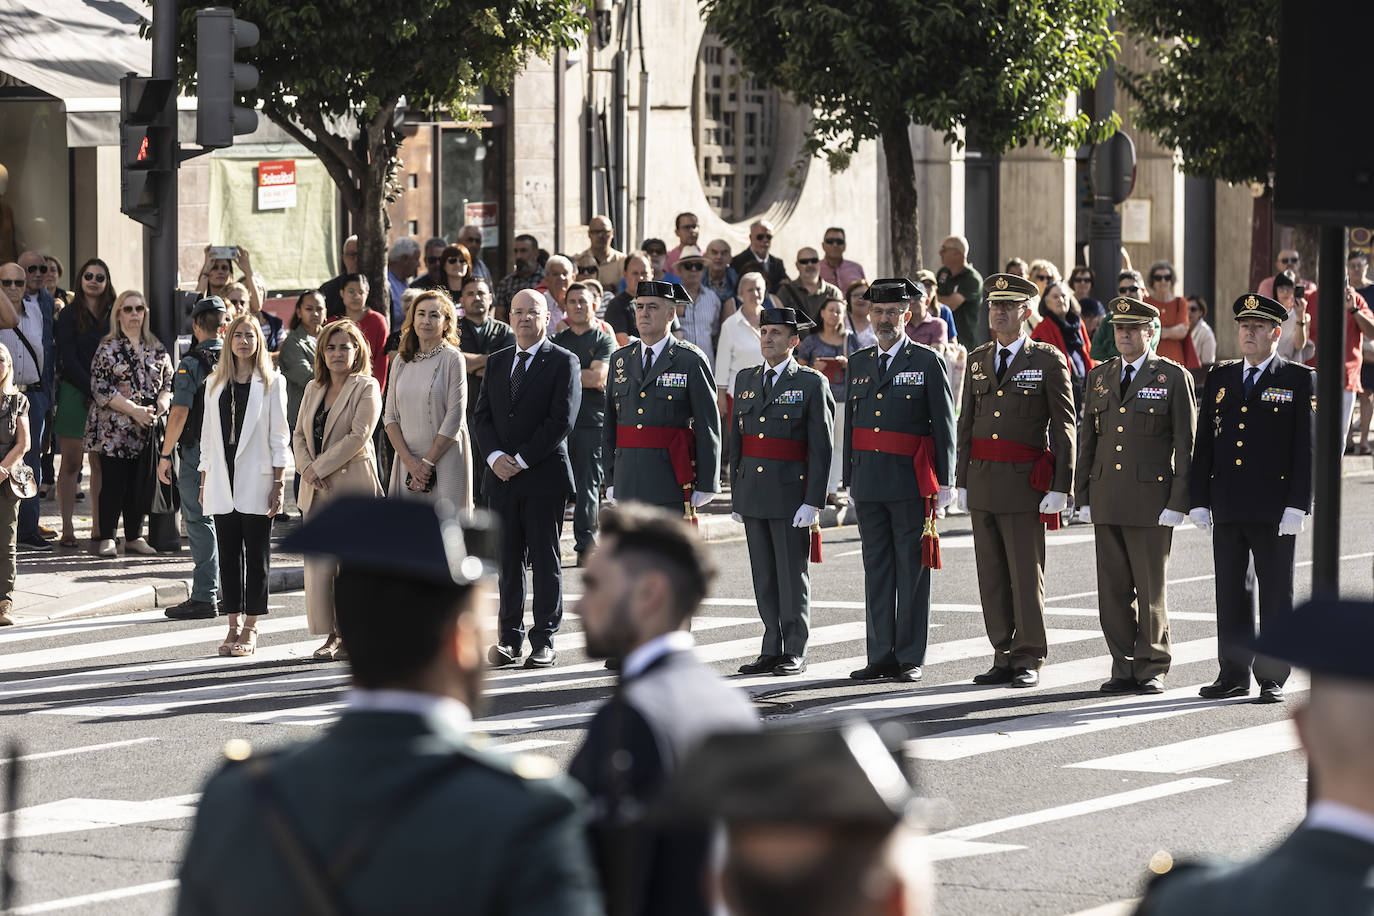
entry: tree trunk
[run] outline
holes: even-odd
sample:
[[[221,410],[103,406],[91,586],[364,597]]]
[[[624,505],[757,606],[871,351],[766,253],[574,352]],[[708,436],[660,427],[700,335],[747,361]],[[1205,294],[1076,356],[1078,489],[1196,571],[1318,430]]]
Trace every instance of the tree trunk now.
[[[881,134],[888,180],[890,238],[892,262],[892,276],[914,278],[921,265],[921,253],[918,216],[918,194],[914,170],[913,153],[908,132],[909,122],[904,116],[894,119],[884,126]]]
[[[1266,188],[1262,195],[1253,199],[1252,212],[1252,232],[1248,291],[1258,291],[1260,282],[1264,277],[1274,275],[1274,254],[1272,250],[1273,224],[1273,202],[1272,189]]]
[[[1312,283],[1321,283],[1324,279],[1318,275],[1318,266],[1320,246],[1320,228],[1313,224],[1298,224],[1293,226],[1292,248],[1299,252],[1300,260],[1297,272],[1299,279]],[[1343,275],[1335,281],[1343,284]],[[1271,261],[1271,271],[1274,269]]]

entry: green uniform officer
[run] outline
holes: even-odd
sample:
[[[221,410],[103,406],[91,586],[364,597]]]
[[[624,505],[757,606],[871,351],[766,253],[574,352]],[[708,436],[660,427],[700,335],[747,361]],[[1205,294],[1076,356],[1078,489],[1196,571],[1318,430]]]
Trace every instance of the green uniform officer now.
[[[1182,366],[1153,352],[1148,343],[1152,322],[1158,319],[1158,309],[1136,299],[1119,297],[1109,302],[1108,313],[1119,355],[1095,367],[1087,376],[1083,430],[1080,437],[1076,476],[1076,501],[1081,519],[1094,524],[1100,621],[1113,660],[1110,678],[1100,687],[1104,693],[1160,693],[1171,662],[1165,579],[1174,528],[1184,522],[1189,505],[1189,473],[1196,421],[1196,408],[1191,376]]]
[[[831,435],[836,405],[828,383],[817,370],[799,366],[793,358],[799,332],[814,327],[811,321],[791,308],[762,308],[760,315],[760,342],[765,364],[740,370],[735,379],[733,422],[730,430],[731,480],[735,516],[744,524],[758,609],[765,627],[760,657],[740,667],[740,673],[788,675],[803,672],[809,628],[809,531],[818,524],[820,507],[824,504],[833,449]]]
[[[976,566],[986,629],[994,649],[993,668],[973,678],[975,683],[1030,687],[1039,684],[1039,670],[1048,651],[1044,614],[1045,527],[1057,528],[1073,484],[1076,420],[1067,361],[1056,347],[1028,339],[1022,329],[1038,290],[1032,282],[1014,275],[994,274],[985,282],[993,340],[969,353],[959,426],[958,484],[961,507],[969,509],[973,530]]]
[[[639,339],[616,351],[611,358],[610,400],[603,430],[603,454],[610,501],[631,500],[683,511],[688,518],[695,518],[695,509],[710,502],[719,490],[721,434],[714,377],[704,354],[692,344],[675,339],[668,332],[678,302],[692,302],[680,284],[643,280],[637,286],[635,318]]]

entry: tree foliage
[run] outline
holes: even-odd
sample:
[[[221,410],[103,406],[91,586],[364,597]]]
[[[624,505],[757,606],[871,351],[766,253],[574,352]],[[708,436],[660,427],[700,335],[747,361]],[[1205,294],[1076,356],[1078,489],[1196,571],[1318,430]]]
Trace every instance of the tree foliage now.
[[[1268,182],[1274,168],[1279,121],[1278,98],[1278,42],[1279,0],[1125,0],[1121,18],[1138,37],[1153,39],[1158,68],[1147,72],[1123,71],[1123,79],[1137,104],[1136,122],[1159,139],[1162,145],[1180,150],[1185,173],[1236,183]]]

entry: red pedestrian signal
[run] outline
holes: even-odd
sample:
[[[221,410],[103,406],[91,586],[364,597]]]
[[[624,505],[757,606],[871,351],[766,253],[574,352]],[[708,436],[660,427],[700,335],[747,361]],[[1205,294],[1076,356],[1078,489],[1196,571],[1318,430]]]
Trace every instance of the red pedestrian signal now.
[[[149,151],[149,141],[146,135],[142,139],[141,143],[135,157],[136,162],[142,163],[148,161]]]

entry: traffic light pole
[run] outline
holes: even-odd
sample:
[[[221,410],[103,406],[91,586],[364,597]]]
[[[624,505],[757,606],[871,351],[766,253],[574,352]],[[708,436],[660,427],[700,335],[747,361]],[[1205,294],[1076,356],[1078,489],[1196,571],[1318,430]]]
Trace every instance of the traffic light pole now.
[[[178,207],[177,170],[174,165],[171,180],[159,183],[156,204],[160,219],[158,229],[144,228],[145,261],[145,294],[148,298],[156,334],[170,351],[181,325],[182,316],[177,313],[178,239]],[[175,81],[177,76],[177,0],[152,0],[152,77]],[[179,149],[177,103],[177,92],[171,91],[167,100],[174,163]]]

